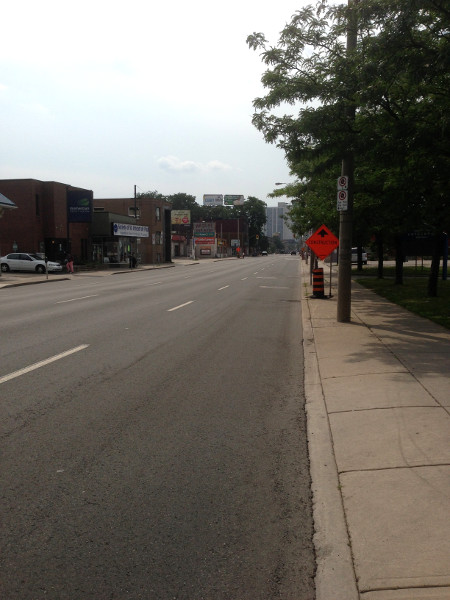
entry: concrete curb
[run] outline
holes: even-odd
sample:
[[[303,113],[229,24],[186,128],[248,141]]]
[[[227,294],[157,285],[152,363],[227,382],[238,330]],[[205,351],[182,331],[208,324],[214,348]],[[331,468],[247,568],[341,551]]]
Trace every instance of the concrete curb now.
[[[13,274],[12,276],[8,274],[2,274],[0,277],[0,288],[15,287],[37,284],[54,283],[54,282],[71,280],[70,274],[58,274],[52,273],[48,278],[44,275],[39,276],[31,273],[27,273],[21,277],[20,274]],[[85,271],[79,271],[72,274],[75,278],[80,277],[102,277],[135,273],[176,267],[177,265],[173,263],[165,263],[158,266],[148,266],[138,267],[134,269],[113,270]],[[186,263],[189,264],[196,264],[194,263]]]
[[[304,378],[308,439],[313,498],[314,540],[317,568],[315,581],[316,589],[316,600],[358,600],[359,596],[354,569],[337,468],[331,437],[330,427],[324,399],[316,351],[308,298],[305,290],[302,295],[302,319],[305,374]],[[302,267],[302,277],[308,276],[306,270]]]

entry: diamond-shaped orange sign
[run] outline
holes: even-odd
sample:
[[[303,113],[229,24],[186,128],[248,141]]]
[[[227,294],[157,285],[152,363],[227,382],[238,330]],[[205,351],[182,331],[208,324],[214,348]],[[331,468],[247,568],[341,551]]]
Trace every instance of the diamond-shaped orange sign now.
[[[323,224],[316,232],[309,237],[306,243],[318,258],[322,260],[331,254],[339,245],[339,239]]]

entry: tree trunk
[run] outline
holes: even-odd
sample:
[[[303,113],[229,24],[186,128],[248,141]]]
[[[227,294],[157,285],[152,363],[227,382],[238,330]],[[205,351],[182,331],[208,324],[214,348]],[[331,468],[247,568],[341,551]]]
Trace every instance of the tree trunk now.
[[[363,268],[362,250],[362,246],[359,244],[358,244],[357,249],[357,270],[362,272]]]
[[[383,256],[384,252],[383,241],[381,234],[377,234],[377,246],[378,266],[377,275],[378,279],[383,279],[384,275],[384,269]]]
[[[430,274],[428,281],[428,297],[437,297],[439,270],[440,262],[440,258],[442,251],[442,235],[437,235],[435,241]]]
[[[395,284],[399,285],[403,285],[403,269],[404,257],[403,246],[401,236],[396,236],[395,240],[396,254],[395,277]]]

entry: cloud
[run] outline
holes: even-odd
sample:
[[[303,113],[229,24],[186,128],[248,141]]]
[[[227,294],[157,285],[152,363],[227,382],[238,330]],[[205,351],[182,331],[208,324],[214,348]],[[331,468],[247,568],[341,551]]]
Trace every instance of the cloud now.
[[[232,167],[231,166],[216,160],[207,163],[206,168],[206,170],[211,171],[228,171],[232,169]]]
[[[174,172],[197,172],[202,170],[201,164],[193,161],[182,161],[178,158],[174,156],[166,156],[158,159],[157,164],[164,170]]]
[[[219,171],[227,171],[232,169],[232,167],[222,162],[215,160],[209,161],[207,164],[189,160],[182,160],[175,156],[169,155],[158,159],[157,162],[158,166],[162,169],[171,172],[180,172],[189,173]]]

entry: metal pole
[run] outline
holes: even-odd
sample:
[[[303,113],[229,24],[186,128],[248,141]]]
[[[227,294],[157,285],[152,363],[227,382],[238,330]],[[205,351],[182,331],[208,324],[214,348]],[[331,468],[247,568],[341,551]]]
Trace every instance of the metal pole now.
[[[448,234],[444,234],[443,237],[443,261],[442,276],[442,280],[447,280],[448,255]]]
[[[332,295],[332,258],[333,254],[331,254],[330,257],[330,275],[329,292],[329,296],[331,299]]]
[[[349,322],[351,318],[351,255],[353,220],[354,167],[354,157],[352,148],[349,147],[342,161],[342,168],[341,175],[348,177],[348,209],[340,212],[339,245],[338,293],[337,302],[337,322]],[[357,17],[355,7],[359,0],[348,0],[349,15],[347,29],[347,43],[346,50],[348,56],[356,49],[357,43]],[[356,109],[354,104],[350,103],[347,109],[347,119],[350,124],[354,121]]]
[[[135,185],[134,185],[134,208],[135,224],[137,221],[137,203],[136,199],[137,195],[136,190],[137,186]],[[137,253],[138,255],[137,248],[137,237],[135,237],[135,257],[137,262]]]

